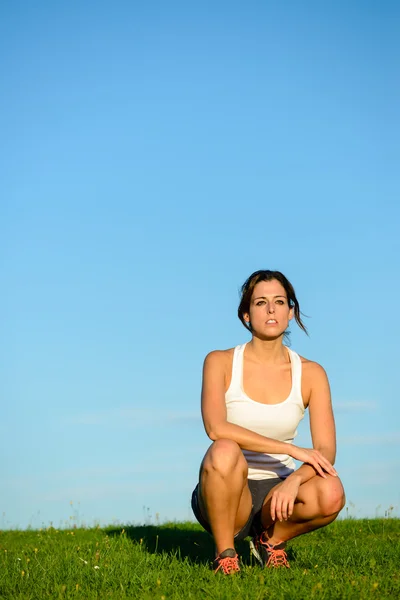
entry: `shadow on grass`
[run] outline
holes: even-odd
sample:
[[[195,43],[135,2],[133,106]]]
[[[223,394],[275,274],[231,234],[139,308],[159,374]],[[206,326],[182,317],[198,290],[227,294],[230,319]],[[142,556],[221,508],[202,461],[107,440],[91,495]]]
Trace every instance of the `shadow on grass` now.
[[[215,550],[212,537],[206,532],[193,528],[188,524],[187,529],[172,525],[155,526],[151,525],[141,526],[129,526],[124,528],[126,536],[133,541],[143,545],[149,553],[153,553],[160,554],[165,553],[175,556],[179,559],[183,560],[187,557],[193,563],[209,565],[213,559]],[[236,549],[241,558],[243,564],[254,564],[249,552],[249,545],[248,541],[241,541],[236,543]],[[123,528],[112,529],[106,532],[111,536],[116,536],[122,534]]]

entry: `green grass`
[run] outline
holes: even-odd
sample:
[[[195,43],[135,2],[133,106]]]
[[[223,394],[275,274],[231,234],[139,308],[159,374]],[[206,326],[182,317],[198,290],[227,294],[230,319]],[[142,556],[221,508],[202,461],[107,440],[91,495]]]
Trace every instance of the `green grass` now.
[[[338,520],[325,528],[293,540],[288,546],[288,554],[292,569],[266,570],[252,564],[247,541],[242,542],[237,549],[242,558],[242,572],[228,577],[213,574],[210,568],[213,551],[212,539],[200,526],[190,523],[176,523],[154,526],[60,530],[50,528],[37,531],[0,531],[0,599],[42,600],[48,598],[79,598],[83,600],[116,598],[155,599],[269,599],[371,599],[400,598],[400,519]]]

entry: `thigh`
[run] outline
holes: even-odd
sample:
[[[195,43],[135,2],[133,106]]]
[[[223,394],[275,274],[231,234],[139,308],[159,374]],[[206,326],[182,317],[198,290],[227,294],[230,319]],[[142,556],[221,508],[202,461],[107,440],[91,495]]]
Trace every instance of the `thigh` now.
[[[345,502],[345,496],[343,486],[340,478],[329,475],[324,478],[316,475],[300,486],[294,509],[294,516],[303,519],[308,519],[321,516],[328,516],[340,511],[343,507]]]
[[[344,493],[342,483],[338,477],[334,477],[329,475],[325,478],[316,475],[300,486],[295,502],[292,516],[289,520],[296,521],[305,521],[320,516],[328,515],[340,511],[344,504]],[[274,522],[271,517],[270,509],[272,496],[275,487],[270,490],[263,503],[261,520],[263,528],[267,529],[272,526]]]

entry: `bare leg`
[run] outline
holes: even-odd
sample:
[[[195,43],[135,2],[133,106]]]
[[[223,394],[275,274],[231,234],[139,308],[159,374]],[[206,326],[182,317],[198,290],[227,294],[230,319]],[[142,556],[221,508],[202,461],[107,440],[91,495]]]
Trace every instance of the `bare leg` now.
[[[247,523],[252,507],[252,497],[247,483],[248,465],[237,442],[226,439],[216,441],[211,445],[204,458],[200,471],[199,501],[200,509],[210,525],[215,542],[217,554],[219,554],[228,548],[234,548],[234,535]]]
[[[300,535],[325,526],[334,521],[345,503],[345,497],[343,487],[339,478],[328,475],[326,479],[317,475],[299,487],[298,496],[294,508],[292,516],[286,521],[273,522],[270,513],[270,507],[273,490],[266,497],[262,511],[262,523],[268,534],[269,542],[273,545],[289,540]]]

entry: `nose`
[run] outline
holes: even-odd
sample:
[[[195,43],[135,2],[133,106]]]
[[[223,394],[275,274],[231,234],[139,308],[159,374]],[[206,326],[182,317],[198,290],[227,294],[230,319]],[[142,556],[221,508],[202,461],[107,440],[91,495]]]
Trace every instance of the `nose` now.
[[[268,306],[268,312],[272,314],[273,313],[275,312],[275,309],[273,304],[271,303],[269,303]]]

